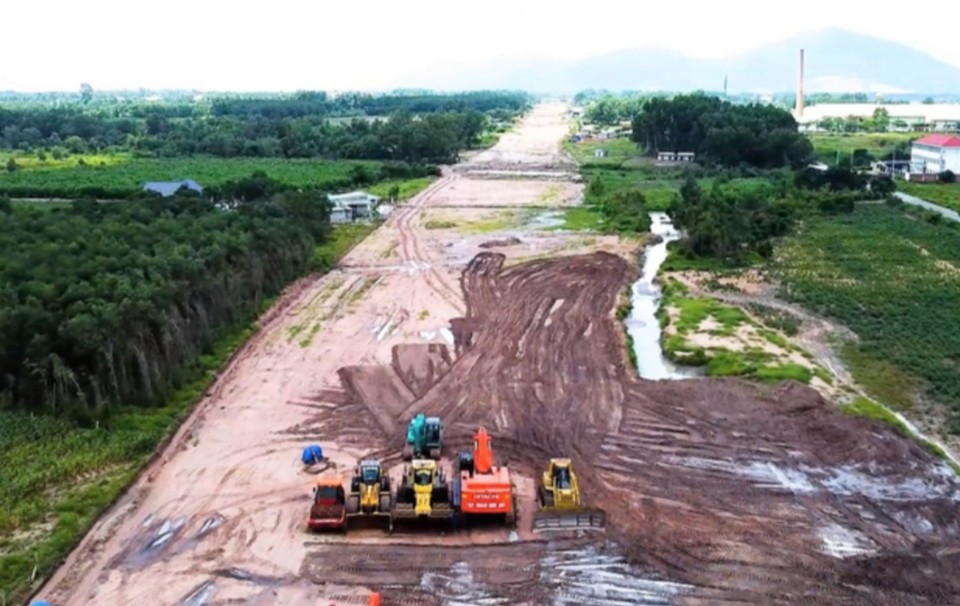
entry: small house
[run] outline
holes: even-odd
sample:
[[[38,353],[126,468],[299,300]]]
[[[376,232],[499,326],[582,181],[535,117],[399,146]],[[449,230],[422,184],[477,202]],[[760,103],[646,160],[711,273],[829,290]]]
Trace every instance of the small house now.
[[[693,162],[695,159],[695,152],[680,152],[662,151],[657,153],[657,160],[661,162]]]
[[[376,217],[376,210],[381,198],[360,190],[343,194],[328,195],[328,199],[331,205],[330,218],[331,223],[341,223],[354,221],[360,219],[370,219]]]
[[[169,197],[175,195],[182,187],[197,193],[202,193],[204,188],[190,178],[178,181],[162,182],[146,182],[143,186],[142,190],[146,192],[150,192],[158,194],[163,197]]]

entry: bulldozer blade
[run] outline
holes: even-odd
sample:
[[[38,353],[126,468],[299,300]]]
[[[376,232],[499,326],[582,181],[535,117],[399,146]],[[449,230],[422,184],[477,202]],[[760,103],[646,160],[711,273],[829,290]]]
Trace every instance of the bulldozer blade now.
[[[606,512],[600,509],[581,509],[579,510],[542,510],[537,512],[534,518],[533,527],[533,532],[580,530],[604,530],[606,522]]]

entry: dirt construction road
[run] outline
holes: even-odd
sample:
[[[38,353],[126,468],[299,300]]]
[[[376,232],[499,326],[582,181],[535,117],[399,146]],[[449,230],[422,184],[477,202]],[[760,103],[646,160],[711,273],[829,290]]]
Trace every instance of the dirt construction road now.
[[[57,605],[361,604],[371,587],[383,591],[385,605],[498,604],[960,604],[959,482],[940,461],[890,428],[840,414],[811,390],[791,383],[759,389],[736,381],[639,381],[627,366],[622,331],[612,315],[617,298],[636,271],[627,259],[630,246],[607,236],[566,234],[543,229],[553,214],[528,208],[563,207],[579,200],[580,186],[559,175],[571,170],[556,146],[567,130],[560,105],[544,105],[493,151],[453,170],[406,206],[346,257],[338,271],[299,283],[281,300],[163,455],[100,522],[40,594]],[[447,454],[462,449],[478,422],[494,432],[498,456],[508,458],[518,485],[520,514],[517,537],[496,525],[453,533],[352,531],[346,536],[309,535],[303,528],[313,478],[298,461],[301,446],[318,441],[334,466],[322,473],[347,475],[359,456],[376,455],[397,467],[406,419],[421,410],[442,415],[449,429]],[[588,503],[608,510],[608,530],[598,537],[536,537],[529,532],[535,475],[549,456],[573,456]],[[523,172],[498,180],[488,171]]]

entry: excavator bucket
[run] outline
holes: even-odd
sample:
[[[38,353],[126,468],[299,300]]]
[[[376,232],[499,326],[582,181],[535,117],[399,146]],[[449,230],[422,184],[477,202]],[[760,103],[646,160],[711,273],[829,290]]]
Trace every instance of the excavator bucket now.
[[[580,509],[547,509],[536,512],[533,523],[533,532],[584,530],[596,530],[603,531],[606,524],[606,513],[603,509],[589,508]]]

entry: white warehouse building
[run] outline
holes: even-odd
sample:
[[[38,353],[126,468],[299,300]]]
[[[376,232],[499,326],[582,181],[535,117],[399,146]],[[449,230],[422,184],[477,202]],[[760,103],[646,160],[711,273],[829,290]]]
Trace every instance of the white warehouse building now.
[[[921,129],[935,131],[950,131],[960,129],[960,104],[928,104],[918,103],[896,104],[860,103],[828,103],[805,106],[799,114],[795,110],[793,113],[802,130],[818,130],[820,122],[827,118],[840,118],[855,117],[865,119],[872,117],[877,109],[884,108],[890,117],[892,130],[914,130]]]
[[[911,167],[910,172],[916,174],[937,174],[949,170],[960,175],[960,137],[952,135],[940,134],[932,134],[912,142],[911,154]]]

